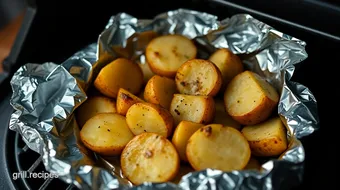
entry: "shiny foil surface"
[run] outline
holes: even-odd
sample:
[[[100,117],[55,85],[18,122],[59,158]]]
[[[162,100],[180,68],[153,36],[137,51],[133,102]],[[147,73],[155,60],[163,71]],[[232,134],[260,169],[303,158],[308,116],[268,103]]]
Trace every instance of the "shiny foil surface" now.
[[[111,17],[103,32],[99,35],[98,42],[90,45],[78,52],[61,64],[50,63],[38,64],[29,63],[23,66],[16,72],[11,81],[13,92],[11,104],[16,111],[12,114],[9,128],[20,133],[24,141],[30,148],[43,156],[43,162],[47,170],[58,175],[65,182],[75,184],[78,188],[87,189],[134,189],[138,190],[151,189],[212,189],[288,189],[293,185],[301,183],[303,172],[303,164],[305,157],[303,146],[299,139],[312,133],[319,128],[319,120],[317,112],[317,103],[311,91],[303,85],[290,80],[295,70],[295,65],[305,60],[308,56],[305,50],[306,43],[300,40],[280,32],[247,14],[240,14],[221,20],[214,15],[185,9],[178,9],[161,14],[150,20],[141,20],[125,13],[120,13]],[[266,78],[280,93],[281,97],[279,102],[277,111],[288,130],[288,135],[290,142],[288,150],[277,159],[271,159],[264,162],[261,171],[249,170],[226,172],[210,169],[190,173],[184,176],[178,184],[168,183],[145,183],[135,187],[123,176],[116,158],[103,158],[86,149],[82,144],[79,138],[79,128],[73,115],[74,110],[87,99],[86,91],[91,85],[99,70],[108,63],[118,57],[127,57],[145,64],[144,52],[136,46],[131,38],[139,32],[154,31],[160,34],[180,34],[194,40],[198,47],[200,57],[205,58],[218,48],[228,48],[234,53],[240,56],[247,69],[251,70]]]

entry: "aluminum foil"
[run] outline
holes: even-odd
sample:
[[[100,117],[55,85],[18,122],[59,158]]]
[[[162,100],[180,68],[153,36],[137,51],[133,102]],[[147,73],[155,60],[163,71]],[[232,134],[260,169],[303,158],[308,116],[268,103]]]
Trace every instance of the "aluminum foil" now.
[[[111,17],[103,32],[99,35],[98,42],[90,45],[59,65],[53,63],[35,64],[29,63],[23,66],[16,72],[11,81],[13,92],[11,103],[15,110],[11,117],[10,128],[20,133],[25,142],[30,148],[43,156],[44,165],[48,171],[58,174],[65,182],[74,184],[78,187],[84,189],[214,189],[287,189],[301,182],[303,173],[303,164],[305,157],[303,146],[299,139],[318,129],[319,125],[316,100],[307,87],[290,80],[294,72],[295,65],[308,57],[305,51],[305,42],[280,32],[249,15],[243,14],[233,16],[220,21],[216,16],[191,10],[179,9],[158,15],[152,20],[141,20],[125,13],[120,13]],[[228,48],[240,57],[247,68],[263,76],[280,92],[281,96],[277,111],[288,128],[289,148],[278,158],[265,161],[260,171],[249,170],[226,172],[209,169],[186,174],[178,184],[168,183],[146,183],[133,187],[120,171],[116,158],[103,158],[90,152],[84,147],[79,139],[79,128],[73,116],[74,110],[87,99],[86,92],[99,70],[110,61],[118,57],[127,57],[143,63],[145,59],[143,50],[133,38],[141,32],[153,30],[159,34],[180,34],[194,40],[199,48],[199,57],[205,58],[218,48]]]

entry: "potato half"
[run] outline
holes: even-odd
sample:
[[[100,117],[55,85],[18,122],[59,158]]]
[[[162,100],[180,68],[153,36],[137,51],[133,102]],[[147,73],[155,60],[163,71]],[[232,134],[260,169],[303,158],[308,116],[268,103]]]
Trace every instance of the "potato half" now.
[[[175,146],[179,154],[181,160],[187,162],[188,160],[186,156],[186,151],[187,143],[189,139],[192,135],[193,134],[202,127],[205,125],[197,123],[196,123],[188,121],[181,121],[176,128],[173,135],[172,140],[173,145]]]
[[[215,111],[215,106],[214,99],[210,96],[198,96],[178,94],[174,94],[170,107],[170,112],[175,120],[175,124],[178,125],[181,121],[185,120],[186,121],[192,121],[192,122],[205,124],[210,123],[213,119]]]
[[[175,78],[178,91],[182,94],[192,95],[196,95],[215,96],[219,92],[222,82],[222,78],[221,73],[217,67],[211,62],[207,60],[199,59],[193,59],[184,63],[178,70]]]
[[[157,75],[154,75],[148,82],[145,88],[144,95],[144,99],[148,102],[155,104],[161,105],[163,107],[167,109],[169,109],[173,95],[177,92],[175,81],[166,77],[162,77]]]
[[[284,152],[288,148],[287,135],[287,131],[279,116],[268,120],[262,123],[256,125],[246,126],[242,129],[242,133],[249,142],[253,155],[260,156],[278,156]]]
[[[134,94],[138,94],[142,88],[143,82],[143,74],[139,66],[131,61],[127,59],[123,58],[119,58],[102,68],[94,82],[94,85],[100,92],[109,97],[116,98],[120,88],[123,88]]]
[[[143,100],[138,97],[134,95],[128,91],[122,88],[120,88],[118,92],[117,99],[116,103],[117,113],[125,116],[128,110],[133,104],[141,102],[145,102]]]
[[[232,53],[229,49],[223,48],[222,48],[213,53],[210,57],[209,60],[215,64],[221,72],[223,80],[222,90],[223,88],[224,90],[227,85],[235,76],[244,71],[244,68],[242,62],[238,56]]]
[[[82,127],[86,122],[88,120],[92,117],[99,113],[115,113],[116,111],[116,105],[115,101],[109,98],[102,96],[96,96],[88,98],[77,110],[76,113],[77,122],[80,127]]]
[[[121,155],[121,168],[124,174],[132,183],[136,185],[140,184],[144,182],[166,182],[171,180],[175,177],[178,172],[180,162],[179,157],[175,148],[168,139],[158,134],[152,133],[144,133],[137,136],[130,141],[126,146]]]
[[[240,170],[244,168],[247,164],[251,156],[251,151],[249,145],[247,141],[239,131],[231,127],[224,127],[223,125],[215,124],[211,124],[201,128],[192,135],[188,142],[186,152],[189,162],[195,170],[201,170],[209,168],[225,171]]]
[[[221,124],[225,126],[234,127],[234,128],[239,130],[241,127],[241,125],[230,116],[226,111],[224,105],[224,101],[219,99],[215,99],[215,104],[216,110],[214,118],[212,123],[219,124]]]
[[[241,124],[248,125],[253,125],[261,122],[265,120],[269,117],[276,106],[279,100],[279,96],[276,90],[264,79],[257,74],[253,72],[249,71],[245,71],[233,78],[229,84],[225,92],[224,96],[224,100],[227,112],[237,121]]]
[[[160,36],[153,39],[148,45],[146,49],[146,59],[149,64],[152,71],[157,74],[161,76],[171,77],[175,77],[177,71],[180,66],[185,62],[190,59],[195,58],[197,53],[197,49],[193,42],[189,39],[183,36],[179,35],[163,35],[165,36]]]
[[[102,113],[96,115],[87,121],[83,127],[80,132],[80,137],[85,146],[91,150],[99,154],[107,156],[119,155],[125,146],[134,136],[127,125],[125,117],[118,114],[112,113]]]
[[[126,120],[129,127],[133,134],[138,135],[145,132],[149,132],[156,133],[165,137],[171,136],[174,123],[174,121],[172,116],[167,109],[161,107],[161,106],[149,103],[136,103],[130,107],[126,115]]]

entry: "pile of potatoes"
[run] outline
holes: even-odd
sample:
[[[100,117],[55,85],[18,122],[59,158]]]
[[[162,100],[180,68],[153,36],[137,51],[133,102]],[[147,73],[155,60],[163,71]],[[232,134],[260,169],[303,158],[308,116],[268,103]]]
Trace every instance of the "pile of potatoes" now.
[[[197,48],[191,40],[181,35],[168,35],[158,36],[148,32],[143,34],[149,41],[141,48],[145,51],[146,63],[135,62],[125,58],[118,58],[102,68],[95,80],[94,85],[101,95],[91,96],[77,109],[76,116],[78,123],[81,127],[80,136],[82,141],[87,148],[103,156],[120,156],[120,163],[123,174],[135,185],[145,182],[176,182],[186,173],[210,168],[226,171],[249,169],[260,169],[260,165],[256,158],[279,156],[287,149],[287,131],[276,112],[276,108],[280,98],[278,93],[264,78],[253,72],[244,70],[241,60],[228,49],[219,49],[211,55],[208,60],[196,58],[197,54]]]

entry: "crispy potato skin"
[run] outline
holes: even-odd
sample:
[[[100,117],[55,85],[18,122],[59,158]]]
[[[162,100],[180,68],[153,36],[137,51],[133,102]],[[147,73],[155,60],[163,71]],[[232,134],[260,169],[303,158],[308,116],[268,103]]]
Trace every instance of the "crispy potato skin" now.
[[[112,113],[101,113],[96,115],[86,122],[84,126],[80,132],[80,138],[84,145],[91,150],[99,154],[106,156],[110,156],[119,155],[122,151],[125,146],[134,136],[129,129],[127,125],[124,117],[118,114]],[[118,140],[112,140],[116,138]]]
[[[97,77],[94,82],[94,86],[103,94],[107,96],[112,98],[116,98],[120,88],[124,88],[134,94],[138,94],[142,88],[143,82],[143,74],[139,66],[131,61],[127,59],[123,58],[118,58],[101,69]]]
[[[80,127],[81,127],[85,124],[87,120],[99,113],[116,113],[116,102],[113,100],[109,98],[102,96],[96,96],[88,98],[77,110],[76,113],[77,122]]]
[[[278,156],[282,153],[287,149],[287,146],[284,139],[278,138],[272,138],[268,139],[265,139],[257,141],[249,141],[250,146],[252,150],[252,154],[256,156]]]
[[[163,35],[165,36],[160,36],[153,39],[148,45],[146,49],[146,59],[149,65],[152,72],[158,75],[167,77],[171,78],[175,77],[177,71],[180,66],[187,60],[195,58],[197,53],[197,49],[193,42],[189,39],[184,36],[180,35]]]
[[[193,122],[198,123],[207,124],[209,123],[213,120],[215,112],[215,104],[214,99],[210,96],[197,96],[178,94],[174,94],[170,107],[170,112],[173,117],[175,121],[176,126],[177,125],[182,121],[184,120]],[[196,111],[201,112],[199,115],[194,114]]]
[[[159,105],[167,109],[169,109],[173,95],[177,92],[176,87],[175,81],[169,78],[156,75],[155,74],[148,82],[145,88],[144,95],[144,99],[148,102]]]
[[[120,88],[118,92],[118,94],[116,103],[117,113],[122,115],[125,116],[128,110],[133,104],[141,102],[145,102],[143,100],[138,97],[134,95],[128,91],[122,88]]]
[[[222,76],[220,71],[215,64],[210,61],[201,59],[191,59],[184,63],[178,70],[175,78],[178,91],[182,94],[192,95],[196,95],[215,96],[219,91],[221,87],[222,83]]]
[[[128,111],[126,115],[126,120],[129,127],[133,134],[138,135],[145,132],[150,132],[159,134],[165,137],[171,136],[173,130],[174,120],[172,116],[169,111],[161,107],[161,106],[145,102],[141,103],[137,103],[131,106]]]
[[[162,136],[154,133],[143,133],[133,138],[126,146],[123,151],[121,155],[121,168],[124,174],[133,184],[138,185],[144,182],[165,182],[170,181],[175,178],[179,170],[180,162],[179,157],[175,148],[169,140]]]

